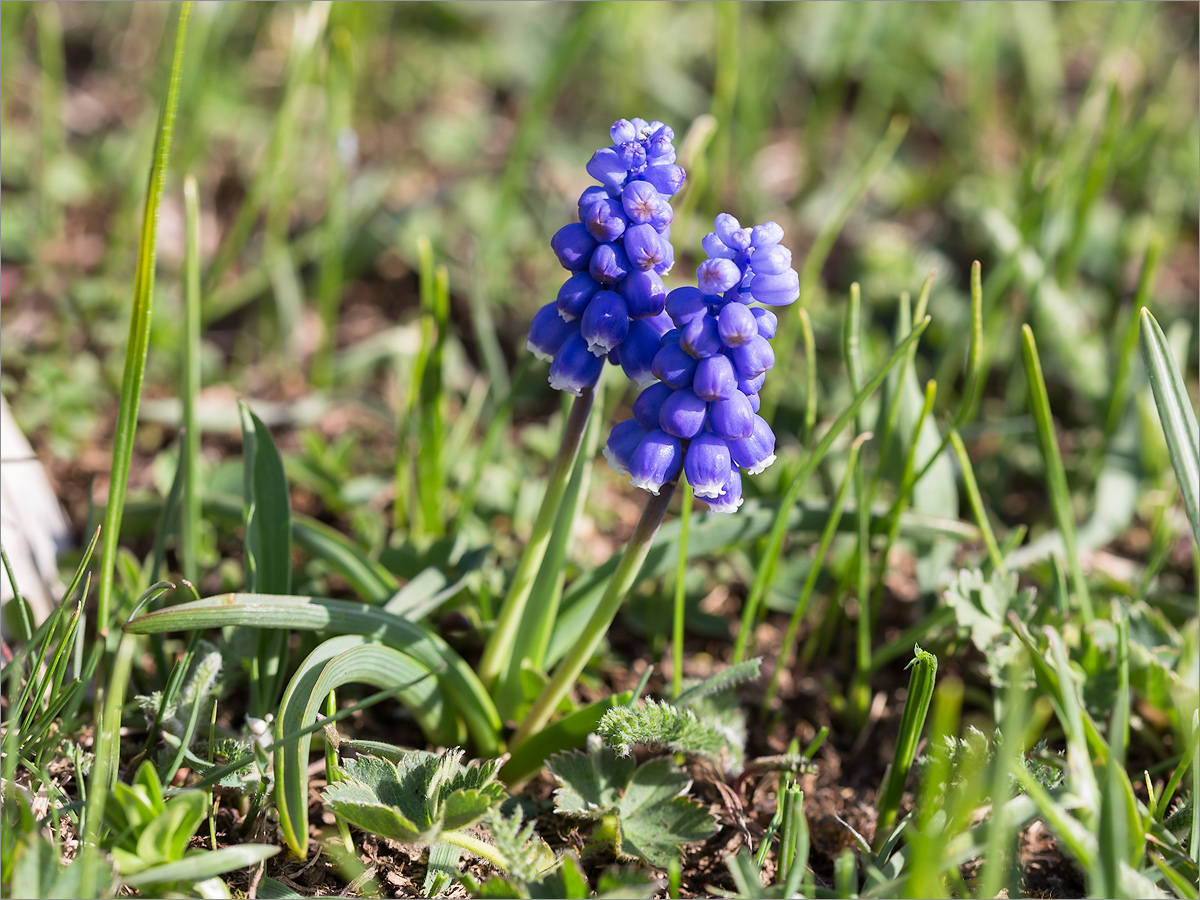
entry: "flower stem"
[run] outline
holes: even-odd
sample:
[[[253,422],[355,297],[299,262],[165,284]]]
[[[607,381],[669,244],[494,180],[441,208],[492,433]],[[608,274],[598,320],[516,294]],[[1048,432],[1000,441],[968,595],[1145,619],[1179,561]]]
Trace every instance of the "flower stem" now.
[[[510,750],[515,748],[544,727],[581,672],[607,632],[616,614],[640,571],[667,510],[675,487],[675,481],[663,486],[659,494],[650,498],[620,561],[580,639],[559,665],[552,678],[538,697],[510,743]]]
[[[509,656],[537,574],[549,543],[559,508],[580,448],[593,405],[594,393],[593,388],[585,388],[572,404],[544,497],[529,540],[513,578],[494,630],[485,648],[478,672],[483,684],[490,689],[497,679]]]
[[[685,580],[687,565],[688,528],[692,511],[693,491],[686,487],[681,498],[679,551],[674,592],[673,649],[672,684],[672,695],[677,698],[682,692],[683,653],[685,609]]]
[[[441,840],[466,850],[485,860],[504,872],[508,872],[509,862],[498,850],[494,845],[490,844],[475,836],[462,831],[451,830],[442,832],[439,836]]]

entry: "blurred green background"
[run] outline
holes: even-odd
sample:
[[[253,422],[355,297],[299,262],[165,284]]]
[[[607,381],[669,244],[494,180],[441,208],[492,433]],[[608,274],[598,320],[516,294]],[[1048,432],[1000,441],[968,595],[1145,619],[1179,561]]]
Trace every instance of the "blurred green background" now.
[[[617,117],[659,118],[674,127],[690,184],[676,205],[674,286],[693,279],[700,239],[720,210],[751,224],[773,218],[785,227],[816,328],[821,416],[837,412],[849,395],[838,351],[843,303],[852,281],[863,285],[869,365],[878,363],[894,326],[898,297],[938,270],[916,372],[939,380],[938,409],[953,409],[967,346],[969,264],[983,262],[989,376],[974,439],[982,488],[997,516],[1013,524],[1046,512],[1019,364],[1019,324],[1030,321],[1037,334],[1074,488],[1090,493],[1115,426],[1114,385],[1146,251],[1161,241],[1161,264],[1148,302],[1194,374],[1197,318],[1198,75],[1196,3],[352,3],[199,3],[188,40],[177,132],[160,225],[159,273],[140,450],[149,457],[174,441],[183,227],[182,174],[200,181],[205,265],[204,418],[209,456],[235,444],[234,396],[255,397],[269,422],[317,428],[322,436],[367,435],[360,447],[284,441],[303,461],[288,468],[335,515],[377,494],[391,466],[394,410],[403,404],[418,339],[417,238],[425,234],[450,272],[452,325],[445,370],[449,421],[481,422],[522,358],[526,322],[562,281],[548,238],[574,215],[587,160]],[[0,385],[21,424],[53,458],[67,503],[83,510],[90,477],[106,474],[149,157],[175,10],[172,4],[6,2],[0,10],[3,306]],[[776,422],[785,456],[799,438],[804,402],[798,321],[790,315],[781,333]],[[536,456],[552,452],[544,418],[558,403],[534,364],[515,394],[522,445]],[[518,492],[522,473],[502,453],[494,480]],[[1170,475],[1161,452],[1143,455],[1152,481]],[[337,324],[332,347],[323,339],[322,312]],[[155,479],[149,465],[133,478],[143,488]]]

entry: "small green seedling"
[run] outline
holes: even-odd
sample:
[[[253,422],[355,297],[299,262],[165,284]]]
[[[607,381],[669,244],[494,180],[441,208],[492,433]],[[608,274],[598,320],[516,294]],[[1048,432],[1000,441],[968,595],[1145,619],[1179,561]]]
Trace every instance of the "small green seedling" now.
[[[638,859],[649,865],[665,868],[680,855],[682,846],[705,840],[716,832],[716,824],[706,807],[684,795],[691,783],[670,758],[654,759],[639,767],[634,760],[621,757],[591,737],[587,753],[577,752],[556,756],[549,761],[548,767],[560,785],[555,794],[555,810],[565,815],[592,820],[598,824],[592,835],[592,849],[600,852],[609,851],[624,859]]]
[[[494,847],[463,831],[484,818],[506,795],[496,776],[503,760],[499,759],[465,765],[461,763],[463,750],[457,749],[440,753],[412,752],[394,763],[368,755],[344,763],[342,780],[329,786],[322,796],[327,807],[358,828],[399,842],[429,845],[444,841],[471,851],[505,869],[508,861],[497,854]]]

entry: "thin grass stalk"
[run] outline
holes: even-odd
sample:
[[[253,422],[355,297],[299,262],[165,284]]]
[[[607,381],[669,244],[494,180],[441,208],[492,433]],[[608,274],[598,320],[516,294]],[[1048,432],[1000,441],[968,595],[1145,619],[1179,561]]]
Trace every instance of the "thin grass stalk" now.
[[[957,677],[950,676],[937,686],[934,697],[932,726],[928,753],[930,761],[924,772],[917,805],[914,833],[909,840],[911,851],[905,896],[935,898],[947,896],[941,876],[941,862],[946,844],[954,836],[946,833],[950,823],[946,808],[947,797],[937,792],[950,790],[953,761],[948,741],[957,737],[963,696],[963,684]]]
[[[959,409],[954,422],[955,428],[960,428],[973,416],[981,397],[984,384],[983,349],[983,292],[981,276],[981,264],[977,260],[972,264],[970,280],[971,314],[970,338],[968,348],[966,380]],[[931,458],[936,459],[941,452],[939,448],[939,452]]]
[[[649,498],[626,549],[580,639],[557,667],[551,680],[542,691],[513,738],[510,746],[514,749],[545,726],[560,703],[566,696],[607,632],[627,594],[632,587],[651,547],[675,489],[675,481],[662,486],[660,493]]]
[[[785,632],[778,661],[767,688],[761,707],[765,714],[777,695],[782,672],[790,667],[799,626],[807,610],[811,595],[824,564],[829,549],[837,532],[844,506],[857,468],[858,458],[862,444],[871,438],[870,433],[864,433],[855,440],[849,452],[846,470],[833,503],[830,513],[820,537],[810,570],[806,578]]]
[[[949,429],[950,442],[959,461],[964,487],[971,507],[993,566],[996,571],[1005,571],[1005,562],[994,534],[974,474],[969,455],[957,430]]]
[[[345,138],[350,133],[354,93],[354,45],[352,36],[346,28],[336,28],[331,37],[327,68],[326,94],[328,109],[329,186],[317,290],[317,308],[322,327],[321,340],[312,362],[312,381],[315,386],[326,387],[332,383],[334,371],[333,362],[342,288],[349,216],[348,193],[349,167],[352,161],[344,149]]]
[[[743,609],[740,627],[731,663],[735,664],[745,659],[760,605],[772,583],[785,536],[788,518],[801,490],[842,431],[856,415],[864,402],[879,386],[892,368],[902,360],[909,346],[920,338],[930,320],[927,316],[876,371],[851,403],[830,427],[819,443],[806,457],[791,479],[781,499],[769,535],[762,562],[757,570]]]
[[[1030,405],[1035,420],[1037,436],[1042,453],[1053,511],[1062,537],[1076,601],[1085,625],[1090,625],[1094,618],[1092,602],[1080,560],[1070,493],[1055,431],[1044,379],[1033,333],[1027,324],[1022,326],[1024,362],[1030,393]]]
[[[803,444],[808,445],[811,441],[817,418],[818,391],[815,339],[810,315],[806,309],[802,308],[798,312],[805,357],[805,383],[806,387],[802,437]]]
[[[494,630],[486,646],[479,665],[478,673],[483,684],[489,688],[496,682],[508,659],[530,594],[550,540],[553,526],[585,433],[594,401],[594,390],[586,387],[573,402],[565,424],[562,438],[550,474],[546,491],[529,539],[513,577]]]
[[[201,437],[197,414],[197,404],[201,386],[200,341],[201,337],[200,252],[200,213],[197,182],[193,175],[187,174],[184,183],[186,238],[185,252],[184,311],[181,361],[181,381],[183,481],[179,523],[180,537],[180,560],[183,577],[193,583],[199,581],[199,565],[197,557],[197,544],[201,510],[199,471]]]
[[[1008,775],[1010,761],[1019,766],[1023,752],[1023,727],[1028,719],[1028,693],[1024,681],[1028,666],[1025,657],[1026,652],[1023,647],[1018,655],[1008,667],[1000,745],[996,750],[996,757],[992,764],[990,793],[992,800],[992,811],[988,829],[982,876],[983,887],[980,896],[997,897],[1003,887],[1009,887],[1010,897],[1019,894],[1019,885],[1015,885],[1016,835],[1013,824],[1009,819],[1008,803],[1011,792],[1011,780]]]
[[[1104,432],[1107,442],[1117,430],[1127,405],[1131,391],[1131,378],[1139,341],[1139,311],[1149,305],[1150,297],[1156,283],[1163,246],[1163,237],[1159,234],[1153,234],[1147,246],[1134,303],[1126,321],[1122,341],[1117,353],[1116,367],[1109,404],[1105,419]]]
[[[684,644],[688,530],[692,514],[693,500],[693,493],[686,481],[686,476],[681,474],[680,479],[684,489],[681,498],[679,552],[675,575],[673,606],[672,670],[672,696],[678,698],[682,691]]]
[[[875,837],[876,844],[881,844],[893,827],[905,783],[912,764],[934,691],[937,667],[937,657],[915,646],[914,657],[908,667],[912,669],[894,757],[881,786]]]
[[[871,694],[870,689],[871,657],[874,615],[871,602],[870,581],[870,502],[864,469],[860,461],[854,474],[856,497],[857,548],[855,557],[856,569],[856,595],[858,602],[858,615],[856,623],[855,670],[849,689],[850,710],[854,721],[859,728],[865,726],[869,711]]]
[[[100,634],[108,634],[111,625],[116,558],[133,450],[133,446],[149,342],[157,241],[157,220],[174,130],[186,33],[192,10],[192,0],[187,0],[180,9],[170,73],[161,108],[143,215],[118,416],[115,431],[109,493],[102,535],[96,626]]]

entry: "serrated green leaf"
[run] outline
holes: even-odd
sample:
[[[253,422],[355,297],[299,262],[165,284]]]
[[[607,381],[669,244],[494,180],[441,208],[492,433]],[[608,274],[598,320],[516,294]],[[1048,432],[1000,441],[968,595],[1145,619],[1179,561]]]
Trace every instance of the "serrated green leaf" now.
[[[400,842],[414,843],[421,840],[423,833],[412,821],[398,812],[395,807],[385,805],[377,800],[369,789],[362,785],[351,782],[339,782],[329,786],[323,796],[326,807],[350,823],[367,832]]]
[[[635,772],[618,807],[621,829],[621,852],[661,868],[667,867],[673,859],[679,859],[682,845],[703,841],[716,832],[717,826],[707,808],[682,794],[691,783],[669,758],[659,758],[646,763]]]
[[[973,644],[985,655],[989,676],[996,687],[1004,684],[1009,664],[1020,651],[1020,642],[1007,623],[1007,616],[1010,610],[1022,620],[1028,622],[1033,614],[1035,593],[1032,589],[1020,590],[1018,574],[995,569],[986,577],[980,569],[961,570],[943,594],[944,601],[953,610],[959,626],[967,631]]]
[[[566,814],[594,818],[618,807],[621,793],[629,782],[635,768],[634,760],[619,757],[612,751],[591,741],[590,753],[575,752],[553,756],[546,765],[560,785],[554,794],[556,811]]]

